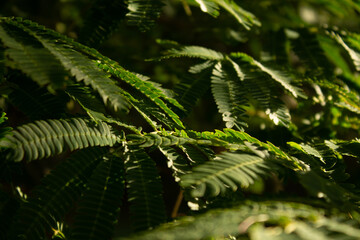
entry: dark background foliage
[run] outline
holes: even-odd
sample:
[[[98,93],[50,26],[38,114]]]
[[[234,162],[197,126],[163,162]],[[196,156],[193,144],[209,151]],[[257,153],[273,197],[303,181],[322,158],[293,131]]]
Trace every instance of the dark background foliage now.
[[[198,74],[189,73],[189,67],[204,62],[194,57],[184,58],[176,55],[173,59],[160,59],[165,55],[171,55],[170,48],[191,45],[197,45],[217,51],[241,63],[248,72],[249,79],[265,79],[260,81],[255,80],[244,87],[264,90],[249,94],[249,104],[246,108],[245,132],[264,142],[268,141],[282,149],[293,157],[325,172],[326,178],[332,179],[337,184],[322,186],[322,176],[310,172],[302,175],[295,171],[290,173],[280,168],[242,191],[227,193],[218,198],[196,199],[201,211],[207,214],[232,219],[232,215],[224,211],[206,213],[207,209],[215,209],[219,207],[231,207],[232,203],[249,199],[260,201],[264,199],[288,199],[309,204],[315,208],[337,210],[331,207],[337,204],[344,204],[345,212],[352,213],[359,224],[357,204],[347,206],[339,188],[352,189],[351,201],[358,201],[360,174],[358,143],[354,139],[359,138],[359,111],[350,107],[359,105],[359,76],[351,58],[332,41],[326,38],[326,32],[357,32],[360,26],[359,15],[360,4],[355,1],[320,1],[310,0],[296,1],[284,0],[234,1],[256,16],[262,26],[254,23],[248,31],[236,21],[232,15],[222,9],[216,18],[201,11],[195,1],[167,0],[155,7],[162,11],[147,11],[150,23],[142,24],[128,16],[127,1],[87,0],[2,0],[0,4],[0,16],[16,16],[36,22],[95,49],[130,71],[149,77],[151,81],[177,93],[181,92],[186,84],[200,81],[194,89],[202,97],[191,102],[191,93],[185,99],[190,102],[178,100],[189,112],[174,108],[188,129],[199,131],[214,131],[228,126],[218,109],[210,81],[215,81],[210,68]],[[21,85],[10,102],[1,99],[0,104],[7,114],[9,126],[14,128],[31,120],[58,119],[69,115],[76,116],[84,113],[82,107],[65,94],[53,95],[43,88],[39,89],[35,83],[30,81],[24,86],[19,72],[14,71],[7,78]],[[20,162],[0,165],[1,192],[4,196],[20,185],[21,194],[33,195],[32,190],[68,156],[73,156],[68,150],[57,156],[28,163]],[[135,149],[132,157],[144,160],[144,169],[153,164],[152,158],[161,177],[163,196],[165,211],[158,214],[169,220],[177,217],[192,214],[186,200],[193,199],[180,191],[190,187],[186,183],[186,177],[180,188],[167,164],[167,160],[160,151],[152,149],[146,152],[151,158],[144,157],[144,152]],[[283,89],[279,83],[275,83],[244,56],[235,56],[234,52],[241,52],[270,66],[293,75],[295,84],[307,98],[296,98]],[[123,202],[115,231],[115,236],[128,236],[130,229],[131,201],[116,199]],[[36,96],[43,96],[49,104],[48,108],[37,111],[26,112],[30,107],[16,97],[26,88]],[[283,104],[291,113],[291,121],[278,125],[266,112],[267,108],[276,107]],[[66,214],[65,221],[69,226],[80,220],[86,209],[74,205]],[[145,133],[152,129],[132,110],[122,118],[134,126],[142,126]],[[97,166],[98,171],[94,178],[101,179],[104,169],[115,176],[125,166],[108,166],[104,163]],[[2,214],[10,220],[4,226],[8,226],[20,202],[14,199]],[[214,143],[211,148],[216,154],[223,153],[228,146]],[[237,158],[243,149],[236,149],[240,151],[220,156],[224,159],[242,160]],[[335,138],[338,145],[334,150],[323,142]],[[208,235],[209,228],[204,228],[204,235],[189,235],[189,239],[196,239]],[[202,215],[194,225],[203,227],[207,215]],[[131,198],[131,190],[117,189],[125,192],[125,198]],[[253,152],[259,155],[267,147],[263,146]],[[322,188],[329,198],[325,200],[319,193]],[[248,209],[235,210],[247,217]],[[139,173],[129,171],[128,174],[136,179]],[[186,145],[189,156],[196,151]],[[171,235],[179,238],[180,228]],[[310,218],[298,214],[296,220]],[[226,75],[233,77],[236,73],[229,70]],[[261,100],[264,95],[269,96],[269,100]],[[202,81],[197,79],[208,79],[207,85]],[[250,234],[246,238],[259,239]],[[6,89],[1,88],[1,94],[6,93]],[[161,222],[154,219],[154,226]],[[274,217],[276,224],[282,221]],[[261,171],[256,168],[255,172],[261,175]],[[279,207],[269,204],[270,209]],[[85,195],[97,194],[89,191]],[[120,176],[117,181],[125,181]],[[138,211],[138,219],[143,218]],[[302,36],[297,39],[293,34]],[[75,214],[79,209],[80,217]],[[91,187],[97,183],[90,182]],[[270,219],[268,225],[273,226]]]

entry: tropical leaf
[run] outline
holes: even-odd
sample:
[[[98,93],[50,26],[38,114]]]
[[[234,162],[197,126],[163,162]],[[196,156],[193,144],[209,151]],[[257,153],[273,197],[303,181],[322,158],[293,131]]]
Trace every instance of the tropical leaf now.
[[[15,61],[16,67],[21,69],[24,73],[36,81],[41,86],[49,86],[50,89],[54,90],[64,86],[66,72],[61,65],[58,59],[53,56],[50,51],[46,49],[30,35],[9,24],[1,22],[0,31],[0,38],[2,42],[6,47],[4,55],[11,61]]]
[[[45,158],[66,151],[67,149],[71,151],[94,146],[112,146],[117,143],[121,139],[113,133],[111,126],[100,121],[98,125],[94,125],[85,119],[78,118],[74,118],[69,120],[42,120],[20,126],[15,129],[12,133],[0,141],[0,146],[5,147],[10,147],[13,151],[7,157],[13,161],[20,161],[24,158],[29,161]]]
[[[350,33],[347,35],[343,37],[336,33],[337,32],[332,32],[331,35],[344,49],[348,54],[352,60],[355,67],[357,71],[360,71],[360,37],[358,34]]]
[[[112,236],[115,224],[117,220],[117,214],[122,201],[124,187],[123,160],[117,157],[112,156],[105,159],[98,165],[89,181],[87,185],[87,189],[84,193],[79,203],[78,210],[75,219],[71,239],[108,239]]]
[[[125,165],[128,193],[128,197],[130,205],[130,211],[133,227],[136,231],[141,230],[145,230],[156,226],[165,221],[165,212],[162,194],[162,187],[158,173],[154,162],[142,149],[133,149],[127,153]]]
[[[210,71],[214,64],[216,64],[211,61],[207,61],[205,66],[201,66],[197,65],[197,67],[193,66],[189,71],[193,73],[200,73],[196,77],[190,76],[184,74],[180,83],[175,86],[174,90],[176,94],[176,98],[186,111],[186,114],[190,112],[196,104],[199,99],[207,92],[210,87]],[[207,68],[208,71],[204,71],[204,67]]]
[[[75,77],[77,81],[83,81],[86,85],[90,85],[93,89],[99,93],[105,104],[109,101],[115,110],[127,110],[129,107],[129,101],[135,104],[140,100],[134,98],[127,92],[122,89],[118,84],[119,79],[132,87],[142,94],[141,96],[146,98],[145,100],[152,102],[158,108],[157,112],[161,111],[171,119],[178,128],[184,128],[178,116],[167,106],[166,102],[180,109],[184,109],[177,101],[167,96],[159,89],[149,82],[141,80],[134,74],[124,69],[113,61],[103,56],[93,49],[84,46],[70,39],[36,24],[30,21],[24,21],[20,19],[1,18],[2,22],[21,29],[34,37],[57,58],[60,60],[62,65]],[[140,111],[145,111],[147,106],[139,105],[137,109]],[[91,56],[97,60],[96,62],[86,56]],[[109,78],[110,75],[117,80]],[[59,39],[61,39],[62,44],[59,44]],[[144,107],[144,109],[139,109],[139,107]]]
[[[216,147],[215,143],[219,146],[226,147],[230,149],[237,150],[237,149],[244,150],[244,148],[236,144],[240,144],[243,146],[245,142],[251,143],[257,146],[265,149],[279,158],[293,162],[293,161],[289,155],[274,145],[270,142],[265,143],[255,138],[244,132],[237,131],[232,129],[224,129],[223,131],[217,130],[214,132],[207,132],[209,131],[201,132],[197,132],[191,130],[187,131],[187,135],[191,138],[203,140],[210,140]]]
[[[174,48],[167,51],[162,59],[165,58],[186,57],[194,58],[198,58],[206,60],[212,60],[219,61],[224,59],[224,55],[222,53],[206,48],[199,46],[183,46],[185,47],[178,48]]]
[[[319,80],[315,82],[319,86],[324,90],[328,91],[327,95],[331,96],[329,102],[331,102],[338,107],[349,110],[350,111],[357,114],[360,114],[360,108],[358,104],[360,98],[359,94],[355,91],[351,91],[348,89],[344,88],[333,82],[325,80]]]
[[[180,185],[185,188],[189,188],[193,197],[201,197],[205,195],[216,196],[221,193],[225,193],[226,189],[229,188],[234,191],[240,186],[243,187],[247,187],[253,183],[256,178],[265,173],[269,168],[265,161],[260,157],[247,154],[235,153],[222,153],[216,157],[213,161],[208,162],[193,168],[192,172],[181,177]]]
[[[240,59],[241,60],[249,63],[256,66],[262,71],[267,74],[274,80],[279,83],[288,91],[295,97],[302,97],[306,98],[306,94],[305,96],[304,93],[302,93],[301,89],[295,86],[291,85],[292,79],[284,73],[280,71],[269,68],[254,59],[248,55],[244,53],[232,53],[230,56],[236,59]]]
[[[359,201],[360,196],[355,194],[351,191],[345,188],[323,173],[319,173],[315,171],[306,171],[302,172],[298,172],[297,175],[299,179],[300,184],[314,197],[323,198],[329,202],[336,204],[340,204],[339,209],[344,209],[344,210],[358,207],[353,203]]]
[[[195,2],[199,4],[200,8],[203,12],[207,13],[215,17],[219,16],[219,7],[214,1],[204,0],[195,0]]]
[[[234,69],[223,63],[218,62],[214,68],[211,79],[212,79],[211,85],[214,98],[216,103],[225,123],[227,128],[231,128],[235,125],[239,130],[248,125],[245,122],[246,109],[249,104],[248,102],[246,90],[241,82],[243,79],[238,78],[236,74]]]
[[[63,44],[58,44],[58,42],[49,35],[49,31],[43,28],[31,29],[34,25],[26,26],[26,22],[16,21],[12,21],[8,19],[2,18],[3,25],[10,26],[18,31],[18,35],[25,34],[30,35],[37,40],[37,44],[42,46],[41,50],[51,53],[52,57],[57,59],[62,64],[56,63],[50,65],[62,66],[71,73],[75,77],[77,81],[84,81],[85,85],[90,85],[94,90],[98,91],[105,104],[108,100],[114,106],[115,110],[122,109],[128,109],[129,106],[125,97],[121,93],[121,89],[116,85],[114,81],[109,78],[108,75],[98,68],[95,62],[78,52],[73,50],[70,46]],[[31,53],[33,49],[29,49],[27,52]],[[41,62],[38,62],[38,65],[45,65]],[[43,73],[44,71],[40,69],[38,72]],[[23,69],[22,65],[18,68]],[[57,70],[58,72],[62,71]]]
[[[246,30],[250,30],[252,26],[261,26],[261,24],[252,13],[249,12],[240,7],[235,1],[231,0],[212,0],[218,5],[223,8],[235,18]]]
[[[180,176],[181,176],[191,171],[189,159],[177,149],[174,147],[159,147],[160,150],[168,160],[167,164],[168,168],[172,170],[175,181],[178,182],[180,181]]]
[[[201,164],[206,162],[215,158],[215,154],[213,150],[208,146],[205,145],[201,146],[197,144],[191,144],[187,143],[179,147],[186,155],[189,160],[191,165],[193,166]],[[201,140],[197,142],[201,142]]]
[[[14,239],[43,239],[45,232],[51,232],[56,225],[56,221],[60,221],[73,204],[80,196],[89,178],[96,167],[107,151],[102,148],[90,148],[79,151],[70,157],[70,158],[61,164],[47,176],[43,179],[41,184],[34,190],[33,197],[28,198],[21,206],[17,214],[13,223],[10,237]]]

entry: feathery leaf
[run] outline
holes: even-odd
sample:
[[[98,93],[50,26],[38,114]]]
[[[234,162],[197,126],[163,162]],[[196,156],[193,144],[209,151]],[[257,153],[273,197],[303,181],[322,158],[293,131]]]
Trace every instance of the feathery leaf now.
[[[236,59],[240,59],[241,60],[249,63],[256,66],[261,70],[270,76],[274,80],[279,83],[295,97],[302,97],[306,98],[306,94],[305,96],[304,93],[302,93],[301,89],[295,86],[291,85],[292,79],[288,76],[287,76],[283,73],[277,70],[274,70],[270,68],[265,66],[248,55],[244,53],[232,53],[230,56]]]
[[[190,188],[193,197],[201,197],[205,195],[216,196],[221,193],[225,193],[226,189],[229,188],[234,191],[239,187],[237,186],[247,187],[252,184],[257,177],[264,173],[264,170],[268,170],[268,167],[263,158],[247,154],[233,153],[222,153],[216,157],[213,161],[208,162],[193,168],[192,172],[181,177],[180,185],[185,188]]]
[[[142,149],[136,149],[132,150],[129,150],[125,164],[127,183],[131,217],[133,224],[134,230],[145,230],[153,227],[165,221],[165,213],[164,204],[162,196],[162,187],[158,173],[155,164],[149,156]]]
[[[0,29],[0,38],[2,42],[7,48],[5,50],[5,54],[10,60],[15,62],[17,68],[18,68],[34,80],[41,86],[48,86],[51,91],[63,87],[67,73],[65,71],[58,60],[52,55],[50,51],[44,48],[42,44],[36,41],[33,37],[10,24],[0,21],[1,24]]]
[[[25,158],[28,161],[45,158],[57,154],[61,153],[68,149],[71,151],[94,146],[112,146],[120,141],[119,137],[112,132],[111,126],[105,123],[101,122],[96,126],[91,124],[89,121],[79,118],[74,118],[69,120],[42,120],[20,126],[15,129],[11,134],[0,141],[0,146],[12,148],[13,151],[7,157],[15,162],[20,161]]]
[[[129,24],[134,25],[136,25],[143,31],[149,30],[155,23],[156,19],[160,16],[162,9],[163,5],[164,5],[161,0],[154,0],[150,1],[146,0],[129,0],[128,3],[128,7],[129,13],[125,14],[128,19]]]

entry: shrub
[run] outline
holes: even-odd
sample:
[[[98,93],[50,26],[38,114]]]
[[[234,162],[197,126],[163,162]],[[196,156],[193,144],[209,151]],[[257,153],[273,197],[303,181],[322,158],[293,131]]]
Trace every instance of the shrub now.
[[[229,0],[169,1],[98,1],[93,2],[75,39],[28,20],[17,17],[0,17],[1,103],[3,110],[0,120],[1,192],[0,232],[2,239],[356,239],[360,236],[359,197],[359,105],[360,35],[352,31],[359,23],[348,24],[357,19],[360,4],[355,1],[233,1]],[[123,36],[144,36],[133,40],[136,56],[127,53],[119,63],[101,54],[101,46],[108,46],[106,40],[120,29],[126,29]],[[25,185],[29,170],[36,162],[52,170],[43,171],[42,182]],[[179,10],[180,21],[175,21],[170,12]],[[138,65],[132,57],[149,61]],[[123,27],[125,21],[139,29]],[[185,27],[174,26],[183,20]],[[148,50],[141,53],[144,41]],[[142,73],[152,75],[152,81]],[[163,39],[156,39],[158,31]],[[150,66],[156,70],[147,71]]]

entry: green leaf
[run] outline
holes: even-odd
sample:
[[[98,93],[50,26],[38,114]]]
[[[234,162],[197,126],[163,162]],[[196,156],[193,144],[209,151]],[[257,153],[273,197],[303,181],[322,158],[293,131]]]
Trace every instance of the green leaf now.
[[[10,24],[3,22],[3,19],[0,19],[1,26],[0,27],[0,38],[5,47],[5,56],[7,56],[7,61],[14,61],[16,68],[18,68],[27,75],[36,81],[41,86],[48,86],[52,91],[63,87],[67,73],[66,72],[60,63],[59,60],[54,57],[49,50],[45,49],[43,45],[27,33],[22,31]]]
[[[119,136],[115,135],[108,124],[101,122],[97,125],[95,125],[85,119],[78,118],[74,118],[69,120],[42,120],[20,126],[15,129],[11,134],[0,141],[0,146],[5,147],[10,147],[13,151],[6,157],[15,162],[24,159],[28,161],[49,157],[66,151],[67,149],[71,151],[94,146],[112,146],[121,140]]]
[[[187,57],[194,58],[198,58],[206,60],[215,60],[219,61],[224,59],[224,55],[222,53],[206,48],[199,46],[185,46],[178,49],[176,48],[168,50],[163,58]]]
[[[311,146],[303,143],[299,144],[294,142],[288,142],[287,144],[296,149],[300,151],[305,153],[306,154],[314,156],[318,158],[321,162],[325,163],[325,162],[322,156],[318,151],[318,150]]]
[[[176,182],[179,182],[181,176],[191,171],[189,159],[177,149],[173,147],[159,147],[160,150],[168,160],[167,165],[172,171]]]
[[[249,12],[240,7],[235,1],[231,0],[211,0],[213,1],[217,4],[223,8],[235,18],[246,30],[250,30],[253,25],[257,26],[261,26],[261,24],[252,13]]]
[[[141,149],[136,149],[128,151],[125,164],[126,174],[128,193],[128,197],[130,205],[130,213],[133,227],[136,231],[149,229],[165,221],[165,212],[164,203],[162,195],[163,190],[155,164],[151,158]]]
[[[231,128],[235,125],[238,129],[242,129],[242,126],[248,126],[245,122],[246,109],[249,105],[248,103],[247,94],[246,90],[241,82],[243,80],[238,77],[233,66],[229,66],[227,63],[223,63],[218,62],[214,67],[211,79],[211,86],[213,95],[216,103],[225,123],[227,128]]]
[[[215,17],[219,15],[218,9],[220,7],[227,11],[230,14],[236,19],[238,23],[242,25],[246,30],[250,30],[252,26],[261,26],[261,24],[253,14],[245,10],[238,5],[235,1],[231,0],[195,0],[199,5],[201,10]]]
[[[221,193],[225,193],[226,189],[230,188],[234,192],[239,186],[243,187],[247,187],[253,183],[256,178],[265,173],[268,167],[264,160],[259,157],[246,154],[234,153],[222,153],[216,157],[213,161],[208,162],[193,168],[192,172],[181,177],[181,181],[180,183],[182,187],[191,189],[191,193],[193,197],[201,197],[205,195],[216,196]]]
[[[360,71],[360,36],[356,34],[352,34],[349,36],[345,36],[344,39],[338,34],[334,32],[331,33],[331,34],[334,39],[343,47],[348,54],[352,60],[355,67],[357,71]],[[350,43],[348,44],[343,40],[345,39],[348,42]]]
[[[293,81],[291,77],[282,72],[278,70],[270,69],[272,68],[267,67],[254,59],[250,56],[244,53],[233,53],[229,56],[236,58],[234,59],[241,59],[241,60],[249,63],[256,66],[262,71],[269,75],[272,79],[279,83],[296,98],[301,97],[306,98],[306,96],[302,91],[301,89],[297,87],[292,85],[291,82]]]

